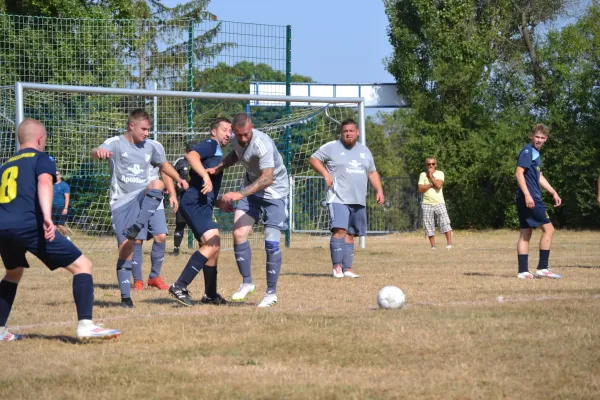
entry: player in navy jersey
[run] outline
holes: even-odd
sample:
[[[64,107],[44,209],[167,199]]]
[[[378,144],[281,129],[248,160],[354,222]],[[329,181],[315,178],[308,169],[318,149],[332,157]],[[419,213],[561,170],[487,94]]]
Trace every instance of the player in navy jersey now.
[[[117,330],[107,329],[93,323],[92,318],[94,295],[92,273],[92,265],[89,259],[80,252],[77,247],[58,232],[52,221],[53,184],[56,179],[56,166],[53,158],[43,153],[46,142],[46,130],[40,122],[32,119],[26,119],[19,125],[18,134],[20,150],[4,164],[0,168],[0,244],[0,255],[6,270],[6,275],[0,283],[0,341],[11,341],[21,339],[21,335],[12,334],[5,328],[16,294],[17,288],[25,269],[30,267],[25,256],[27,252],[34,254],[51,270],[63,267],[73,274],[73,291],[78,317],[77,337],[81,340],[115,338],[121,333]]]
[[[185,227],[186,227],[187,223],[180,209],[177,209],[175,219],[176,222],[174,235],[174,248],[171,254],[173,256],[178,256],[180,252],[180,246],[183,239]],[[173,162],[173,166],[182,179],[188,179],[189,171],[189,163],[184,155]],[[184,192],[185,191],[176,189],[177,193],[169,193],[170,197],[175,196],[179,202]],[[194,147],[193,143],[189,142],[186,144],[185,151],[187,155]]]
[[[211,178],[205,169],[216,167],[223,159],[222,147],[226,146],[231,138],[231,122],[225,118],[216,118],[211,125],[211,138],[201,142],[185,155],[190,167],[190,178],[188,190],[183,194],[180,204],[180,210],[199,243],[200,247],[190,258],[179,278],[169,289],[170,294],[183,305],[192,306],[192,300],[188,287],[201,269],[204,271],[205,285],[205,293],[200,303],[218,305],[227,303],[217,291],[217,264],[220,247],[220,237],[217,225],[213,216],[213,207],[216,206],[224,211],[229,212],[233,211],[233,206],[229,203],[217,199],[222,181],[223,173],[214,174]]]
[[[538,124],[533,127],[530,137],[531,143],[525,146],[520,152],[515,173],[518,184],[516,196],[516,202],[520,225],[520,236],[517,244],[518,260],[518,279],[533,279],[534,275],[528,271],[528,250],[533,228],[540,226],[542,233],[539,246],[540,253],[536,276],[558,279],[562,277],[550,271],[548,264],[550,249],[554,228],[548,216],[542,197],[542,188],[552,195],[556,207],[561,206],[561,200],[557,193],[543,175],[540,150],[548,138],[548,128],[542,124]]]

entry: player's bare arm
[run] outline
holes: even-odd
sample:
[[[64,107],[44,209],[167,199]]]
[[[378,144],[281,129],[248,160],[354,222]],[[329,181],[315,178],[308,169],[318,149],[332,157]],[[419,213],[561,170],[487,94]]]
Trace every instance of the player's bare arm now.
[[[174,186],[174,182],[172,178],[162,171],[161,170],[160,174],[169,195],[169,203],[174,212],[177,212],[179,205],[176,194],[176,191]]]
[[[203,179],[203,184],[202,188],[201,193],[206,195],[208,193],[212,191],[212,182],[209,175],[207,171],[202,164],[200,154],[193,150],[185,155],[190,167]]]
[[[313,157],[309,157],[309,164],[313,170],[323,177],[325,179],[326,183],[326,187],[328,188],[333,184],[333,180],[330,174],[327,170],[324,164],[319,160]]]
[[[243,198],[253,194],[259,191],[263,190],[272,184],[274,180],[274,168],[266,168],[261,170],[261,175],[256,181],[249,185],[245,187],[239,192],[231,192],[227,193],[222,197],[222,201],[227,202],[232,202],[241,200]]]
[[[541,171],[540,173],[540,184],[544,190],[545,190],[553,197],[555,205],[553,206],[557,207],[561,205],[562,201],[555,190],[554,189],[543,175]]]
[[[111,151],[101,148],[93,148],[91,152],[91,157],[94,159],[106,159],[111,157],[113,153]]]
[[[211,175],[215,175],[221,172],[225,169],[233,165],[238,162],[238,157],[235,151],[231,151],[216,167],[206,169],[207,172]]]
[[[383,204],[385,200],[382,186],[381,182],[380,177],[377,171],[373,171],[369,173],[368,174],[368,179],[371,184],[375,190],[376,192],[376,200],[379,206]]]
[[[182,179],[174,168],[169,162],[165,161],[159,165],[159,168],[162,174],[163,170],[164,171],[166,175],[167,175],[177,182],[178,186],[179,187],[185,190],[189,188],[188,182]]]
[[[38,176],[37,188],[38,192],[38,199],[43,216],[44,235],[46,240],[52,241],[55,237],[55,227],[51,219],[51,215],[53,196],[53,176],[47,173],[45,173]]]
[[[70,202],[70,194],[65,193],[64,195],[65,203],[64,207],[62,211],[62,214],[65,215],[68,213],[68,210]]]
[[[526,208],[534,208],[535,204],[533,199],[528,189],[524,176],[525,168],[517,166],[515,174],[516,179],[519,187],[523,193],[525,197]]]

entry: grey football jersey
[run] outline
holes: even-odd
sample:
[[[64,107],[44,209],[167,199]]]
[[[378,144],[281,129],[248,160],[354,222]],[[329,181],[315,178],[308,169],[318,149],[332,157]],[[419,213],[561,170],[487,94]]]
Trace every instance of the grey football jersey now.
[[[159,167],[155,167],[150,169],[149,182],[154,180],[158,180],[161,179],[160,170],[160,168]],[[158,207],[157,210],[164,209],[164,201],[161,201],[161,202]]]
[[[331,175],[333,179],[333,183],[327,193],[327,203],[334,203],[366,205],[366,195],[368,178],[368,174],[376,170],[373,158],[369,149],[358,142],[350,149],[346,148],[340,140],[336,140],[328,143],[322,146],[311,156],[324,163],[328,171]]]
[[[139,144],[133,144],[128,142],[123,135],[119,135],[108,139],[98,147],[108,150],[113,153],[109,160],[109,165],[111,174],[110,195],[110,202],[111,210],[115,209],[135,198],[140,191],[145,189],[150,181],[151,169],[161,164],[166,161],[165,151],[161,144],[153,140],[148,139],[144,142]]]
[[[254,193],[258,197],[268,199],[277,199],[286,197],[289,192],[289,182],[286,168],[273,140],[266,134],[258,130],[254,129],[252,138],[247,147],[241,146],[235,139],[232,141],[233,151],[235,151],[239,161],[245,167],[244,182],[244,187],[256,181],[261,175],[261,169],[274,168],[274,181],[270,186],[261,191]]]

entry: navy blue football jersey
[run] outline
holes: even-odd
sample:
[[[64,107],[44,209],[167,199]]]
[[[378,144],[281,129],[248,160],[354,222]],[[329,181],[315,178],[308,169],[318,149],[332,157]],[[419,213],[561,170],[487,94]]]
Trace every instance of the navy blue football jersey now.
[[[534,200],[542,201],[542,195],[540,183],[540,178],[541,166],[542,166],[540,154],[530,143],[523,148],[518,157],[517,166],[521,167],[525,169],[524,176],[528,191],[529,189],[530,194]],[[520,196],[524,196],[520,188],[518,188],[517,193]]]
[[[217,166],[223,159],[223,153],[217,141],[213,139],[208,139],[199,143],[192,151],[197,152],[200,156],[202,164],[204,168],[212,168]],[[192,190],[197,190],[200,198],[206,197],[207,202],[213,205],[218,196],[223,176],[223,172],[211,176],[211,180],[213,187],[212,191],[205,196],[200,191],[202,190],[203,180],[190,166],[189,171],[190,178],[189,185]]]
[[[46,173],[52,175],[55,182],[56,165],[53,157],[29,147],[18,152],[0,167],[0,214],[1,228],[9,228],[33,226],[39,226],[43,221],[43,215],[39,206],[37,185],[39,175]]]

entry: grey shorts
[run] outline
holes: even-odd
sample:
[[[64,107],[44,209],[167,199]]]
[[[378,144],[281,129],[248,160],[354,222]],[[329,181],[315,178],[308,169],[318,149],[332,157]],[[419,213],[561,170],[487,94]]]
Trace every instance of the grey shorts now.
[[[119,246],[127,240],[123,232],[125,229],[134,224],[139,214],[142,202],[145,196],[145,190],[142,190],[138,195],[129,202],[112,211],[111,218],[113,228]],[[161,233],[168,233],[166,222],[164,208],[156,211],[150,219],[147,227],[142,228],[136,239],[139,240],[147,240],[152,237]]]
[[[153,237],[160,234],[168,234],[168,229],[166,221],[166,217],[164,208],[160,208],[162,209],[157,209],[150,219],[149,221],[148,228],[147,240],[149,240]]]
[[[346,230],[347,234],[359,236],[366,236],[366,207],[361,205],[356,205],[354,204],[350,205],[338,203],[328,203],[330,219],[330,230],[337,228]]]
[[[260,221],[264,226],[269,227],[283,231],[287,230],[288,210],[288,203],[287,198],[275,199],[266,199],[258,197],[254,195],[247,196],[238,202],[236,209],[244,211],[256,221]],[[260,217],[262,213],[262,219]]]
[[[439,227],[441,233],[445,233],[452,230],[448,213],[444,203],[443,203],[433,205],[429,204],[422,204],[423,218],[423,223],[425,234],[429,237],[434,236],[435,232],[435,228],[436,222]]]

